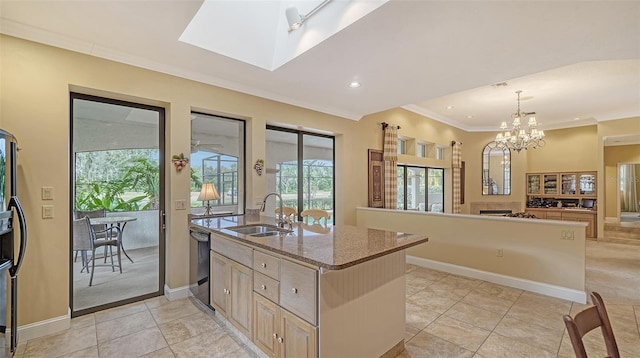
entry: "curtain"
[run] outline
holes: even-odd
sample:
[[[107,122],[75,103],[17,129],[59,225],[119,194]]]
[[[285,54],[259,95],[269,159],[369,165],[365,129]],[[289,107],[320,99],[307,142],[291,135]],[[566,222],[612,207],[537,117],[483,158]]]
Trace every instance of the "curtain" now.
[[[453,208],[452,212],[455,214],[460,213],[461,207],[461,155],[462,155],[461,151],[462,143],[458,142],[452,141],[452,157],[453,181],[452,185],[453,191],[453,199],[452,197],[453,204]]]
[[[620,194],[621,212],[639,212],[639,207],[636,184],[637,180],[637,175],[634,164],[625,164],[620,166],[620,175],[621,183]]]
[[[385,172],[384,173],[384,187],[385,197],[384,208],[393,209],[397,209],[397,141],[398,143],[397,126],[387,125],[384,131],[383,156]]]

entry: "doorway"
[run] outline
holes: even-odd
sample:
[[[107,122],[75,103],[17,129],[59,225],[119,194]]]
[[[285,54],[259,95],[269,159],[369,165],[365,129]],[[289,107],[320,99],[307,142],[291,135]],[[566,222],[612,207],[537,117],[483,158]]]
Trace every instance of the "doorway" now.
[[[640,224],[640,180],[637,179],[640,177],[640,163],[619,163],[618,166],[619,190],[618,204],[620,222],[632,222]]]
[[[71,92],[70,101],[70,136],[71,140],[70,161],[70,250],[69,255],[70,277],[70,305],[73,317],[157,296],[163,293],[165,248],[163,223],[164,203],[164,108]],[[111,239],[111,246],[105,243]]]

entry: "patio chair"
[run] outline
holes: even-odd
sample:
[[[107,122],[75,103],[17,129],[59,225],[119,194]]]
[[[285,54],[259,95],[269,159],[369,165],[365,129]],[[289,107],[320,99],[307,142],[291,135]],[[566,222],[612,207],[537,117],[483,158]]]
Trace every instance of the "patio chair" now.
[[[115,226],[99,231],[95,231],[90,223],[89,217],[83,217],[85,218],[73,220],[73,250],[81,252],[83,266],[81,270],[88,269],[89,263],[91,263],[91,274],[89,284],[91,287],[96,266],[111,266],[113,272],[115,272],[115,266],[119,268],[120,273],[122,273],[120,247],[121,231],[119,227]],[[111,264],[95,265],[96,249],[101,247],[105,247],[105,256],[108,248],[111,254]],[[117,251],[117,265],[114,263],[113,254],[113,246]],[[96,234],[102,234],[105,239],[98,239]],[[87,251],[91,251],[91,257],[87,258]]]

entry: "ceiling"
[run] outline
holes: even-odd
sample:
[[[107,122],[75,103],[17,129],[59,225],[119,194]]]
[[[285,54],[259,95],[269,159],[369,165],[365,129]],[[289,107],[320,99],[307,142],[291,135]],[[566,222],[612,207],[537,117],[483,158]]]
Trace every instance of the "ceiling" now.
[[[180,38],[202,5],[202,1],[12,1],[0,0],[0,31],[6,34],[211,84],[355,120],[363,116],[392,108],[402,107],[468,131],[493,131],[516,110],[516,90],[522,90],[522,110],[535,113],[541,128],[545,130],[593,124],[599,121],[640,116],[640,1],[545,1],[380,1],[347,22],[335,20],[347,3],[358,5],[358,1],[333,1],[319,11],[297,31],[286,33],[286,20],[281,10],[249,11],[257,4],[252,1],[215,1],[218,17],[210,20],[218,25],[223,18],[225,27],[202,28],[211,38],[247,49],[263,48],[262,40],[244,38],[244,27],[253,27],[277,37],[268,41],[292,41],[288,46],[298,48],[290,59],[277,61],[277,66],[258,66],[182,42]],[[259,2],[306,8],[315,1]],[[301,46],[322,31],[324,39],[311,46]],[[347,85],[357,79],[362,87],[352,89]],[[508,86],[492,86],[504,82]]]

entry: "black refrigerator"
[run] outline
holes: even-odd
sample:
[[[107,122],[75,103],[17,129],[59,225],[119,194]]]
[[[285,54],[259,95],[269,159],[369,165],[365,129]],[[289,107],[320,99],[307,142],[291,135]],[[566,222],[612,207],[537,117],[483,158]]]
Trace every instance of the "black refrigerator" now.
[[[13,356],[18,343],[17,330],[17,309],[18,275],[24,256],[26,247],[27,233],[25,218],[20,202],[17,196],[16,166],[17,154],[17,143],[15,137],[9,133],[0,129],[0,347],[0,358]]]

